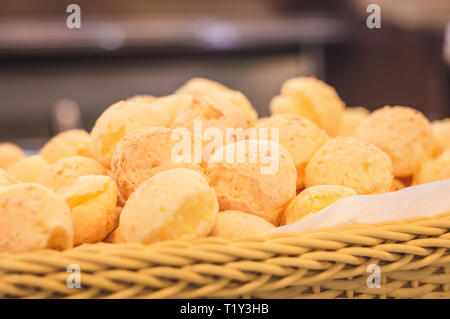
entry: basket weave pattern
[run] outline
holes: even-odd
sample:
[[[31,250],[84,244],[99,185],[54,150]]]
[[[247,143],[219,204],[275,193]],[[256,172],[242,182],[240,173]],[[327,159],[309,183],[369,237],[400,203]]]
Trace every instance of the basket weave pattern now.
[[[189,241],[167,241],[147,246],[138,244],[101,244],[85,245],[63,252],[47,250],[18,254],[0,254],[0,298],[241,298],[450,298],[450,212],[430,218],[420,218],[369,225],[354,225],[330,229],[309,231],[299,234],[280,234],[231,241],[212,237]],[[66,271],[69,264],[77,264],[81,270],[81,288],[69,288],[65,283],[71,273]],[[381,271],[381,288],[369,288],[367,284],[368,268],[369,264],[377,264]]]

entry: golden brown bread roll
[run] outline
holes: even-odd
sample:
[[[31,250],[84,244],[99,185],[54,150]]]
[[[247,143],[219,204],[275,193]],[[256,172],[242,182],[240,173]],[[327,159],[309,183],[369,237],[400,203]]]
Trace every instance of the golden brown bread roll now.
[[[369,142],[375,145],[388,154],[391,158],[393,166],[393,172],[396,177],[406,177],[412,175],[418,168],[421,163],[431,157],[434,150],[434,144],[431,126],[429,122],[422,113],[412,108],[401,106],[386,106],[381,109],[375,111],[364,120],[358,127],[355,133],[355,137]]]
[[[317,124],[327,132],[331,137],[337,134],[342,115],[345,105],[338,95],[335,89],[319,79],[312,77],[298,77],[289,79],[283,83],[280,94],[272,99],[270,106],[271,114],[294,114],[304,117]]]
[[[250,140],[227,144],[217,149],[207,163],[205,171],[210,184],[215,190],[219,203],[220,210],[238,210],[259,216],[276,225],[279,221],[280,214],[289,200],[295,196],[297,175],[294,162],[287,150],[274,141],[258,141]],[[226,154],[236,154],[234,161],[226,161]],[[250,141],[256,142],[257,148],[251,147]],[[220,159],[220,154],[224,154],[224,159]],[[265,154],[272,156],[264,158]],[[240,161],[241,153],[244,157]]]
[[[69,208],[63,199],[58,196],[49,189],[41,185],[32,183],[23,183],[4,187],[0,187],[0,252],[18,253],[38,249],[48,248],[62,250],[71,248],[73,244],[73,231],[72,220]]]
[[[89,133],[83,130],[76,129],[63,132],[58,134],[49,140],[42,148],[39,153],[46,161],[50,163],[54,163],[60,159],[67,157],[78,156],[93,157],[91,150],[92,145],[91,140]]]
[[[104,111],[97,120],[90,134],[92,142],[92,152],[95,158],[103,165],[108,168],[110,167],[112,154],[116,146],[123,137],[134,130],[144,127],[157,126],[167,126],[171,123],[169,114],[166,110],[141,99],[127,101],[121,101],[114,104]]]
[[[170,169],[180,167],[189,168],[201,172],[200,164],[194,161],[193,147],[190,151],[191,161],[184,163],[178,163],[172,153],[176,144],[180,142],[176,139],[175,130],[162,127],[148,127],[139,129],[129,134],[120,141],[112,157],[112,175],[118,186],[121,196],[126,200],[135,190],[141,184],[160,172]],[[194,145],[194,137],[191,136],[192,145]],[[201,139],[199,136],[197,143],[202,143]]]
[[[331,139],[314,154],[307,166],[305,172],[305,183],[306,187],[321,185],[339,185],[353,188],[359,194],[372,194],[388,192],[391,187],[393,178],[392,171],[392,164],[389,156],[374,145],[367,142],[350,137],[337,137]]]

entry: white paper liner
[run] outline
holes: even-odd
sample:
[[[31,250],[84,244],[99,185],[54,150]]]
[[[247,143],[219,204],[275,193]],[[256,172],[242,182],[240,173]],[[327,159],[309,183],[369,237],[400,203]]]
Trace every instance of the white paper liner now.
[[[334,227],[357,223],[360,224],[375,223],[392,220],[401,220],[416,217],[427,216],[431,216],[450,211],[450,179],[446,180],[440,181],[409,187],[395,192],[373,195],[361,195],[343,198],[315,214],[310,215],[295,223],[275,228],[264,234],[269,234],[283,232],[296,232],[298,233],[313,229]]]

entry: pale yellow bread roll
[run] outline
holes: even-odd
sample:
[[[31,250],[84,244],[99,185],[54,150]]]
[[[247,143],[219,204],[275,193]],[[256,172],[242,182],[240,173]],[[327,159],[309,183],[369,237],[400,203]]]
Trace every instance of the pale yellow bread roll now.
[[[362,122],[364,120],[369,116],[370,112],[366,108],[362,107],[346,107],[342,115],[341,121],[337,132],[337,136],[353,136],[357,128]]]
[[[64,188],[59,194],[66,202],[70,208],[73,222],[74,234],[74,245],[76,246],[85,243],[93,243],[101,241],[116,227],[120,211],[118,211],[116,206],[117,200],[117,191],[115,183],[109,176],[93,175],[79,177],[70,187]]]
[[[271,136],[271,129],[278,129],[278,143],[288,151],[294,161],[297,172],[297,189],[304,188],[304,177],[306,165],[315,152],[328,141],[329,138],[326,132],[313,122],[299,116],[290,114],[283,114],[272,116],[263,120],[259,120],[255,125],[256,129],[267,128],[267,137],[276,141],[275,136]],[[262,139],[262,134],[259,134],[259,138]]]
[[[7,186],[15,184],[23,183],[22,182],[13,176],[9,174],[4,170],[0,168],[0,187]]]
[[[393,178],[392,171],[392,164],[389,156],[373,144],[351,137],[337,137],[331,139],[315,153],[307,165],[305,172],[305,185],[308,187],[319,185],[339,185],[352,188],[359,194],[372,194],[388,192],[391,187]]]
[[[450,150],[450,118],[446,118],[446,119],[435,121],[432,122],[431,125],[433,133],[434,140],[435,146],[435,150],[434,155],[438,155],[442,153],[442,152],[446,150]]]
[[[261,235],[265,232],[275,228],[275,226],[264,219],[258,216],[239,211],[227,210],[228,211],[223,211],[218,214],[215,225],[210,235],[211,236],[231,239],[238,238],[256,236]]]
[[[307,188],[297,195],[289,204],[283,214],[282,223],[285,224],[290,224],[298,221],[309,215],[316,213],[342,198],[357,195],[356,191],[353,189],[348,187],[336,185],[318,185]]]
[[[227,101],[237,107],[242,111],[249,123],[249,125],[253,125],[257,119],[258,115],[251,103],[248,99],[242,92],[238,91],[230,90],[225,91],[219,91],[210,93],[205,96],[210,96],[217,99],[222,99]]]
[[[218,82],[204,78],[196,77],[189,80],[182,86],[176,90],[176,94],[177,93],[189,94],[195,96],[202,96],[209,93],[225,91],[230,90],[229,88],[222,84]]]
[[[17,146],[17,145],[10,143],[0,143],[0,168],[5,169],[17,162],[26,156],[22,149]]]
[[[233,90],[218,82],[203,78],[192,78],[176,91],[177,94],[181,94],[190,95],[194,97],[198,97],[211,96],[215,98],[225,100],[237,107],[242,111],[251,126],[257,120],[258,114],[246,96],[240,91]]]
[[[31,182],[37,182],[41,176],[50,166],[50,165],[42,156],[38,155],[34,155],[32,156],[26,157],[11,166],[7,170],[7,172],[19,180],[26,183]]]
[[[289,79],[283,83],[280,94],[272,99],[270,106],[271,114],[294,114],[304,117],[317,124],[326,131],[329,135],[334,136],[337,134],[342,115],[345,105],[338,95],[335,89],[319,79],[312,77],[298,77]]]
[[[422,163],[418,170],[415,173],[413,177],[413,185],[421,184],[441,180],[450,179],[450,150],[446,150],[440,155],[436,158],[430,159]]]
[[[119,230],[126,242],[137,242],[146,244],[171,239],[192,239],[207,236],[213,228],[218,211],[217,199],[213,189],[208,184],[201,174],[189,169],[181,168],[175,168],[157,174],[138,187],[125,204],[120,217]]]
[[[72,221],[69,208],[63,199],[58,196],[49,189],[41,185],[32,183],[25,183],[0,188],[0,252],[20,253],[37,249],[41,249],[48,248],[60,250],[71,248],[73,244],[73,230]]]
[[[161,108],[168,112],[170,120],[170,125],[178,114],[181,109],[187,107],[193,103],[193,97],[187,94],[183,94],[174,94],[158,98],[153,101],[152,104],[155,107]]]
[[[107,169],[95,160],[91,158],[79,156],[75,156],[73,157],[68,157],[61,159],[49,167],[40,177],[38,181],[39,183],[44,185],[55,191],[58,191],[65,187],[70,186],[81,176],[94,175],[107,175]]]
[[[139,128],[154,126],[168,126],[170,123],[170,117],[168,113],[165,109],[155,106],[150,102],[144,101],[141,99],[136,99],[131,101],[120,101],[114,104],[104,111],[102,115],[97,120],[90,134],[92,142],[92,153],[97,160],[106,167],[110,168],[112,154],[116,146],[123,137],[129,133]]]
[[[240,128],[244,129],[248,128],[250,124],[245,115],[237,106],[226,100],[212,95],[197,98],[193,98],[191,104],[182,108],[172,123],[171,128],[185,128],[194,134],[200,134],[205,135],[209,128],[215,129],[219,129],[223,138],[222,144],[224,144],[228,141],[233,141],[234,137],[234,132],[229,132],[229,129],[233,129]],[[202,133],[198,133],[195,128],[200,125]]]
[[[112,161],[112,175],[118,186],[120,193],[125,200],[133,193],[138,186],[160,172],[170,169],[180,167],[189,168],[201,172],[200,163],[196,163],[194,157],[194,138],[188,131],[190,146],[189,152],[190,160],[186,157],[186,162],[179,162],[173,153],[177,144],[181,142],[176,134],[175,130],[162,127],[150,127],[139,129],[129,134],[121,140],[113,154]],[[199,136],[196,141],[201,145],[202,141]],[[201,153],[199,159],[202,160]]]
[[[386,106],[371,113],[358,127],[355,133],[355,137],[365,140],[375,145],[388,154],[391,158],[393,165],[393,172],[396,177],[404,177],[412,175],[418,168],[421,163],[433,155],[434,147],[434,141],[431,126],[429,122],[422,113],[409,107],[399,106]]]
[[[58,134],[49,140],[42,148],[39,153],[46,161],[50,163],[54,163],[60,159],[73,156],[78,156],[93,157],[91,150],[92,145],[90,136],[88,132],[78,129],[63,132]]]
[[[295,196],[297,175],[294,162],[287,150],[274,141],[259,141],[249,140],[228,144],[217,149],[209,160],[204,171],[208,178],[210,184],[215,190],[219,203],[220,210],[238,210],[259,216],[276,225],[279,221],[280,214],[289,200]],[[235,154],[231,162],[226,159],[227,154]],[[250,143],[256,142],[257,147],[253,148]],[[224,155],[221,162],[220,154]],[[268,155],[265,159],[262,155]]]

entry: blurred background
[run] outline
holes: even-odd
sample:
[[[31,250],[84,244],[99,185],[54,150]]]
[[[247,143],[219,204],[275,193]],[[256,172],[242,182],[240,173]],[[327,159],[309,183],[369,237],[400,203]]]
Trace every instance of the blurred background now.
[[[138,94],[167,95],[193,76],[212,78],[246,94],[262,116],[267,115],[270,99],[279,92],[281,84],[286,78],[302,75],[314,75],[334,86],[347,105],[373,109],[386,105],[407,105],[420,109],[431,119],[450,117],[450,0],[444,0],[372,0],[315,1],[297,0],[147,0],[70,0],[11,1],[0,1],[0,141],[11,140],[30,150],[38,149],[48,137],[65,127],[78,126],[90,130],[95,120],[106,107],[119,100]],[[381,29],[369,29],[366,25],[367,7],[371,2],[381,6]],[[81,7],[81,29],[68,29],[66,8],[73,2]]]

